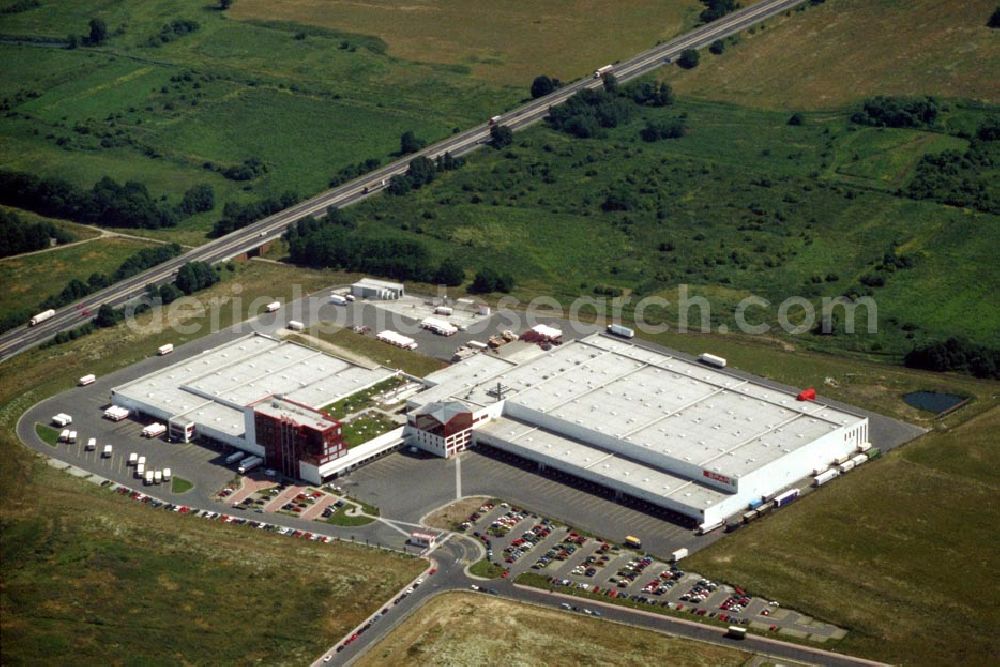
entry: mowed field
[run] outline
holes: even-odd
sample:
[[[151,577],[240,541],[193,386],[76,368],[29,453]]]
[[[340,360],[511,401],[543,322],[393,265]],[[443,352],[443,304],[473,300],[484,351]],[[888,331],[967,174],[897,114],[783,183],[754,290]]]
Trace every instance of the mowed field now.
[[[379,37],[388,45],[388,54],[414,61],[467,66],[476,78],[495,84],[521,86],[525,92],[533,77],[544,73],[567,81],[584,76],[598,67],[640,52],[693,26],[704,6],[697,0],[620,0],[614,3],[597,0],[552,0],[541,3],[498,3],[485,0],[392,0],[376,3],[364,3],[351,0],[240,0],[233,8],[232,17],[247,20],[285,20]]]
[[[442,664],[470,667],[489,664],[542,664],[556,666],[666,664],[689,667],[743,665],[752,655],[735,649],[685,640],[569,613],[564,613],[487,596],[467,593],[447,593],[432,598],[405,622],[368,650],[356,663],[364,667],[387,665]]]
[[[1000,103],[1000,42],[995,31],[985,25],[996,6],[995,0],[828,0],[822,4],[767,22],[765,30],[759,27],[752,34],[742,33],[739,43],[717,57],[705,51],[697,69],[665,68],[660,75],[680,93],[756,107],[806,110],[839,108],[871,95],[937,95]]]
[[[0,524],[0,627],[5,665],[68,662],[76,664],[129,664],[138,659],[166,664],[301,664],[309,662],[424,568],[423,561],[349,545],[304,542],[151,509],[50,468],[18,444],[13,428],[20,414],[36,401],[72,386],[83,371],[103,374],[136,362],[164,341],[195,338],[207,329],[182,335],[174,331],[141,333],[117,326],[48,350],[32,350],[0,365],[0,499],[3,509]],[[246,308],[256,296],[292,297],[295,282],[306,292],[338,279],[333,273],[295,271],[270,263],[254,262],[238,266],[229,279],[197,296],[206,309],[214,304],[219,327],[246,316]],[[190,315],[187,322],[208,325],[210,315]],[[153,314],[140,317],[140,324],[150,324]]]
[[[0,260],[0,284],[4,285],[0,293],[0,318],[14,312],[29,311],[33,314],[37,305],[50,296],[60,293],[70,280],[77,279],[85,282],[95,272],[110,275],[131,255],[143,248],[154,246],[152,242],[128,238],[108,236],[65,247],[60,247],[24,256],[13,256]]]
[[[933,433],[866,466],[759,523],[744,528],[691,557],[686,566],[713,579],[733,582],[850,630],[837,650],[897,664],[927,665],[990,664],[1000,650],[996,632],[1000,619],[1000,597],[997,577],[996,526],[1000,516],[995,500],[1000,490],[1000,454],[995,443],[1000,424],[1000,408],[994,408],[967,422]]]

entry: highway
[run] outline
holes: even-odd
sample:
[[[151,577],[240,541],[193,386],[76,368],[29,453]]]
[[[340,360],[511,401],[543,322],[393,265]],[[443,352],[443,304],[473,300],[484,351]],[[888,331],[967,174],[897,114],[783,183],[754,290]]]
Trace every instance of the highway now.
[[[76,327],[93,318],[100,304],[108,304],[117,307],[141,295],[146,284],[167,282],[188,261],[216,263],[252,250],[267,241],[280,237],[290,224],[304,217],[323,212],[330,206],[344,207],[353,204],[382,189],[390,177],[405,173],[411,160],[419,156],[434,158],[447,152],[461,157],[489,141],[489,124],[482,124],[426,147],[417,153],[404,157],[351,181],[210,242],[58,310],[52,318],[34,327],[20,327],[0,335],[0,363],[52,337],[58,332]],[[689,48],[702,48],[715,40],[729,36],[798,5],[805,0],[763,0],[614,65],[613,73],[620,82],[628,81],[654,70]],[[599,88],[603,82],[592,77],[575,81],[544,97],[536,99],[501,115],[498,123],[517,131],[537,122],[547,115],[550,107],[560,104],[585,88]]]

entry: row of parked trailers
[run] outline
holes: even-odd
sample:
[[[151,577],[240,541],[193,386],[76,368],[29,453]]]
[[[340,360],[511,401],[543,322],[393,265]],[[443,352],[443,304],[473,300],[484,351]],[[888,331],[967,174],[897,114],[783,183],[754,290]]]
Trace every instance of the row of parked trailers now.
[[[835,465],[823,471],[817,473],[813,478],[812,486],[818,487],[823,485],[843,474],[848,472],[874,458],[877,458],[881,453],[879,449],[868,446],[864,452],[837,461]]]

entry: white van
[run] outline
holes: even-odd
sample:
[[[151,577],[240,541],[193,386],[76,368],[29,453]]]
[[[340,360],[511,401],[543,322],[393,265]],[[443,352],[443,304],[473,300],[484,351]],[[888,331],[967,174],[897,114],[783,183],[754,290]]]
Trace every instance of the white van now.
[[[111,443],[104,446],[102,454],[102,458],[111,458],[113,449]]]

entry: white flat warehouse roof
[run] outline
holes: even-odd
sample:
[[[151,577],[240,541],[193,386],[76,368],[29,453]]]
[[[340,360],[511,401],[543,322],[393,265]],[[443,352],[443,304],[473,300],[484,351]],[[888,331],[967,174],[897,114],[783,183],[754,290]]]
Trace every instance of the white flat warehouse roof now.
[[[254,334],[213,349],[115,388],[114,392],[136,403],[152,406],[175,417],[183,416],[197,425],[202,424],[233,435],[242,435],[245,429],[243,407],[278,393],[288,399],[317,409],[390,377],[394,372],[386,368],[367,369],[289,341],[280,341]]]
[[[494,390],[499,382],[506,402],[505,413],[514,412],[520,419],[531,420],[529,412],[544,415],[550,428],[552,419],[594,432],[596,438],[610,437],[645,451],[645,455],[662,453],[666,467],[670,459],[683,461],[735,479],[841,428],[865,419],[814,401],[797,401],[795,396],[701,364],[640,347],[631,343],[597,334],[565,344],[520,365],[504,367],[487,355],[478,355],[428,377],[439,385],[414,397],[413,401],[460,400],[474,407],[495,403]]]
[[[715,505],[732,496],[713,488],[647,465],[627,459],[613,453],[520,421],[502,417],[491,421],[476,431],[536,454],[535,459],[549,459],[568,471],[587,472],[602,478],[604,486],[634,494],[638,490],[650,495],[663,497],[689,508],[697,513]]]

